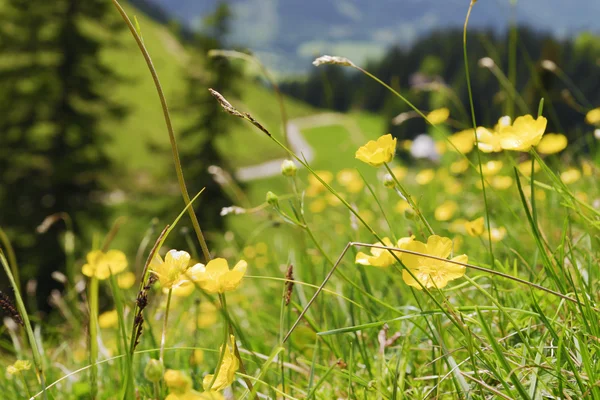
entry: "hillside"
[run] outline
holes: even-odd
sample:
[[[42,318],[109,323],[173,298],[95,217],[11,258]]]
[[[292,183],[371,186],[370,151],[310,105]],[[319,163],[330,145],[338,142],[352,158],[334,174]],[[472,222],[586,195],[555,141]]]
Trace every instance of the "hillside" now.
[[[385,49],[393,44],[411,45],[418,37],[437,29],[462,26],[469,2],[465,0],[412,0],[408,1],[386,0],[332,0],[328,1],[310,0],[231,0],[235,21],[232,41],[248,47],[258,53],[281,72],[306,71],[315,52],[330,52],[348,56],[358,63],[369,57],[380,57]],[[518,22],[537,30],[547,31],[559,37],[563,37],[585,30],[598,31],[596,20],[600,12],[600,2],[593,0],[579,0],[574,8],[571,2],[560,0],[528,0],[517,1],[515,14]],[[473,12],[471,26],[501,30],[507,27],[512,13],[509,0],[478,1]],[[196,25],[200,19],[214,8],[217,0],[202,1],[190,0],[149,0],[189,25]]]
[[[117,246],[130,247],[139,244],[141,233],[145,231],[150,218],[139,219],[135,217],[142,209],[147,214],[159,209],[163,196],[178,196],[167,132],[156,90],[141,54],[128,30],[123,29],[117,37],[118,45],[105,52],[105,61],[114,67],[123,80],[111,90],[111,96],[130,109],[125,119],[117,124],[111,123],[105,127],[113,134],[109,150],[110,154],[122,170],[119,178],[110,180],[114,188],[114,216],[127,215],[132,217],[124,227],[116,242]],[[188,123],[190,117],[177,112],[178,99],[182,98],[185,89],[184,70],[190,67],[188,50],[162,25],[130,6],[126,9],[131,17],[136,16],[140,24],[145,44],[149,50],[158,73],[171,110],[176,134]],[[379,117],[360,113],[337,119],[320,126],[303,130],[309,144],[315,148],[323,149],[324,153],[317,154],[314,161],[316,167],[330,165],[330,151],[339,154],[340,143],[346,153],[366,137],[377,137],[385,126]],[[238,168],[285,157],[285,152],[249,124],[239,123],[229,132],[222,132],[218,144],[229,167],[228,173],[234,174]],[[277,101],[271,90],[258,82],[253,70],[248,69],[241,88],[241,97],[228,97],[240,110],[249,112],[276,135],[281,135],[281,118]],[[275,190],[284,183],[271,179],[265,179],[246,183],[252,204],[261,204],[267,190]],[[321,111],[291,98],[285,98],[285,105],[290,120],[321,113]],[[348,130],[339,124],[357,123],[364,135],[349,147]]]

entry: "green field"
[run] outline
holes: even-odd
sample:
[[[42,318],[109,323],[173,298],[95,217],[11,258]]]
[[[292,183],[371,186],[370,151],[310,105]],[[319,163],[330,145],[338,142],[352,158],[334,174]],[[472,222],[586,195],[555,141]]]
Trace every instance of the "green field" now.
[[[121,200],[108,202],[113,218],[128,217],[108,249],[97,250],[106,232],[94,232],[95,244],[76,240],[77,251],[88,256],[75,260],[77,283],[53,294],[54,314],[44,320],[32,310],[31,288],[0,297],[0,307],[8,314],[0,333],[0,396],[4,399],[153,399],[158,400],[299,399],[600,399],[600,271],[600,156],[593,129],[600,129],[600,108],[587,112],[586,129],[577,143],[549,143],[544,116],[520,116],[495,127],[478,127],[478,138],[467,134],[464,154],[452,150],[450,144],[459,140],[445,117],[428,128],[436,140],[438,160],[413,159],[404,144],[384,135],[387,123],[381,116],[360,112],[334,114],[285,98],[290,123],[297,125],[315,157],[305,165],[302,154],[289,154],[273,140],[244,120],[218,138],[219,148],[233,170],[281,158],[296,158],[297,171],[244,182],[241,214],[228,213],[224,232],[204,232],[211,245],[209,257],[203,251],[204,237],[190,231],[184,253],[172,252],[173,237],[180,234],[178,216],[189,223],[182,204],[148,234],[149,225],[165,201],[180,197],[162,111],[149,72],[129,32],[123,30],[117,38],[121,46],[103,55],[124,79],[110,91],[115,100],[132,107],[125,121],[104,126],[112,135],[109,154],[119,164],[119,172],[107,178],[114,193],[121,191]],[[185,89],[181,71],[189,67],[187,50],[162,26],[138,14],[142,32],[172,109],[175,132],[181,131],[191,119],[175,111]],[[280,109],[273,92],[248,71],[239,97],[226,96],[233,106],[251,115],[282,141]],[[0,262],[9,276],[11,260],[1,253]],[[172,229],[159,238],[159,231],[169,223]]]

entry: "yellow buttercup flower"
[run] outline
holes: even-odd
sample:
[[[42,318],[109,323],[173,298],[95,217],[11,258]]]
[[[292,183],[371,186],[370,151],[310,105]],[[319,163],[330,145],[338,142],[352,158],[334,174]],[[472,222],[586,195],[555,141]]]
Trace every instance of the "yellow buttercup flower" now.
[[[113,310],[102,313],[98,317],[98,324],[100,328],[106,329],[111,328],[117,326],[118,322],[118,314],[117,310]]]
[[[309,208],[310,212],[315,213],[319,213],[325,210],[327,206],[327,203],[325,199],[321,198],[318,198],[312,201],[311,201],[308,208]]]
[[[170,392],[177,394],[184,394],[192,389],[192,381],[190,377],[186,374],[179,370],[167,369],[164,374],[163,378],[167,387]]]
[[[502,150],[523,151],[527,151],[532,147],[538,145],[541,140],[547,125],[547,119],[541,116],[535,119],[530,115],[525,115],[516,119],[512,125],[506,126],[500,123],[495,131],[492,132],[484,128],[477,128],[478,145],[480,150],[484,152],[497,152]]]
[[[497,174],[502,168],[503,164],[502,161],[490,161],[486,162],[481,165],[481,170],[484,176],[489,176]]]
[[[575,182],[579,180],[581,177],[581,173],[578,169],[574,168],[571,168],[561,173],[560,176],[561,180],[566,184],[570,184]]]
[[[586,115],[585,119],[587,123],[594,125],[596,125],[600,124],[600,107],[599,107],[589,111]]]
[[[187,297],[193,293],[195,289],[195,285],[189,280],[182,279],[178,284],[173,286],[171,289],[163,288],[163,293],[168,294],[169,290],[172,290],[172,295],[176,297],[181,297],[179,298]]]
[[[511,176],[506,176],[503,175],[499,176],[494,176],[491,180],[491,186],[499,190],[503,190],[507,189],[511,187],[513,183],[513,180]]]
[[[360,160],[372,166],[377,167],[389,162],[393,159],[396,148],[397,139],[393,138],[391,134],[387,134],[382,136],[375,141],[370,141],[365,145],[359,148],[356,152],[355,157]]]
[[[469,163],[467,159],[461,159],[461,160],[454,162],[450,165],[450,172],[454,174],[459,174],[464,172],[468,169],[469,165]]]
[[[221,393],[212,391],[206,392],[201,393],[194,390],[190,390],[187,392],[182,394],[170,393],[164,400],[224,400],[225,398]]]
[[[136,277],[134,273],[129,271],[118,275],[117,278],[117,284],[119,288],[124,289],[128,289],[132,287],[135,283],[136,279]]]
[[[360,251],[356,256],[355,263],[363,265],[368,265],[378,267],[387,267],[393,264],[396,260],[389,250],[378,248],[370,248],[371,255],[370,256]],[[407,244],[414,240],[415,236],[414,235],[409,237],[405,237],[398,240],[396,246],[393,245],[390,239],[386,237],[382,239],[382,242],[375,243],[375,245],[405,249]],[[394,251],[392,252],[400,259],[402,259],[404,252]]]
[[[6,372],[10,375],[14,375],[21,372],[25,370],[29,370],[31,368],[31,364],[30,361],[26,360],[16,360],[15,363],[7,367]]]
[[[445,287],[449,281],[462,277],[465,273],[465,267],[461,265],[456,264],[412,254],[406,253],[403,257],[403,263],[413,274],[417,280],[415,280],[405,269],[402,274],[404,282],[410,286],[420,289],[424,286],[428,288],[436,287],[441,288]],[[446,259],[452,253],[452,240],[448,238],[432,235],[428,239],[426,244],[419,241],[412,241],[405,246],[407,250],[438,257]],[[451,261],[465,263],[469,260],[465,254],[452,258]]]
[[[426,115],[427,118],[432,125],[435,125],[440,124],[446,121],[449,117],[450,113],[449,109],[444,107],[444,108],[437,109],[430,112]]]
[[[406,167],[400,166],[395,166],[391,168],[392,172],[398,181],[400,181],[405,178],[408,172],[408,170]]]
[[[216,378],[211,387],[211,383],[213,380],[214,374],[209,374],[204,377],[203,382],[204,390],[210,390],[215,391],[222,390],[229,386],[233,383],[235,374],[239,367],[239,361],[234,353],[235,343],[235,339],[233,335],[230,335],[230,339],[226,346],[223,359],[219,369],[216,375]],[[223,350],[221,345],[220,352]]]
[[[118,250],[110,250],[105,253],[100,250],[95,250],[88,253],[86,257],[87,263],[82,268],[82,273],[89,277],[94,277],[100,280],[104,280],[110,277],[111,274],[117,274],[127,268],[127,260],[125,254]]]
[[[435,171],[432,169],[423,169],[417,173],[415,177],[415,181],[420,185],[425,185],[429,183],[434,179],[435,175]]]
[[[378,267],[387,267],[391,265],[396,261],[389,251],[384,249],[378,248],[370,248],[371,255],[368,255],[362,252],[358,252],[355,259],[355,263],[363,265],[368,265]],[[386,237],[382,239],[382,242],[375,243],[375,245],[381,245],[389,247],[393,247],[393,245],[389,238]]]
[[[164,400],[224,400],[225,398],[221,393],[212,391],[210,392],[205,392],[201,393],[193,390],[188,391],[188,392],[181,394],[170,393]]]
[[[202,264],[197,264],[188,271],[187,275],[204,290],[209,293],[222,293],[234,290],[239,286],[247,268],[247,261],[241,260],[230,270],[227,260],[223,258],[217,258],[208,262],[206,266]]]
[[[464,226],[466,231],[469,235],[474,237],[482,235],[484,232],[484,217],[480,217],[472,221],[465,221]]]
[[[521,173],[522,174],[527,177],[531,176],[531,172],[532,164],[530,160],[529,161],[525,161],[520,163],[519,162],[518,169]],[[537,160],[534,160],[534,166],[533,168],[535,173],[539,171],[541,167]]]
[[[158,253],[156,253],[150,264],[149,268],[158,278],[162,287],[168,289],[182,285],[189,280],[184,274],[188,270],[191,257],[186,251],[169,250],[166,255],[164,261]]]
[[[455,202],[450,200],[444,202],[436,208],[434,212],[434,216],[437,221],[447,221],[451,219],[454,215],[458,209],[458,204]]]
[[[472,129],[468,129],[461,131],[457,132],[448,137],[448,141],[453,145],[449,145],[448,148],[451,151],[457,151],[463,154],[467,154],[473,150],[475,142],[475,136]]]
[[[313,197],[327,190],[327,189],[314,175],[310,174],[308,177],[308,181],[309,185],[305,192],[308,197]],[[314,171],[326,184],[330,184],[333,179],[333,174],[329,171],[324,170]]]
[[[490,233],[491,231],[491,241],[493,242],[497,242],[503,240],[506,235],[507,231],[505,227],[500,227],[498,228],[491,228]],[[485,235],[485,236],[489,236],[486,230]]]
[[[560,152],[566,148],[568,144],[568,140],[566,136],[562,134],[549,133],[544,135],[537,147],[537,152],[544,154],[554,154]]]
[[[364,187],[364,183],[360,175],[356,170],[352,169],[342,169],[337,173],[336,178],[339,183],[346,188],[347,191],[351,193],[357,193],[361,191]]]
[[[204,328],[212,326],[217,323],[218,319],[218,311],[216,307],[212,303],[208,302],[203,302],[200,306],[200,311],[197,322],[199,328]]]

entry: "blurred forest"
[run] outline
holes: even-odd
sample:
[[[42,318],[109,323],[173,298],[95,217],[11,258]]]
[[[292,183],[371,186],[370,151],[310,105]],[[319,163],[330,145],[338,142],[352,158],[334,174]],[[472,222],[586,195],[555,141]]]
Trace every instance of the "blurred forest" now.
[[[107,233],[114,219],[107,206],[113,178],[122,170],[106,152],[114,133],[102,129],[106,120],[122,120],[136,104],[116,103],[109,95],[114,86],[129,84],[100,55],[107,48],[121,45],[112,37],[126,28],[111,2],[100,0],[59,0],[51,2],[40,0],[6,0],[0,3],[0,47],[3,51],[0,66],[0,101],[3,111],[0,120],[0,230],[1,245],[13,263],[18,263],[21,282],[33,280],[28,291],[35,293],[40,307],[47,309],[47,299],[52,289],[66,283],[67,288],[75,285],[75,260],[83,254],[74,251],[76,237],[99,248],[102,238],[97,232]],[[174,25],[170,29],[186,46],[191,56],[188,67],[184,70],[187,94],[175,106],[173,112],[197,115],[181,134],[182,161],[191,192],[196,193],[205,186],[211,203],[196,203],[197,213],[205,228],[220,229],[223,220],[217,216],[226,198],[220,187],[206,172],[209,165],[222,165],[224,161],[213,145],[214,137],[221,132],[226,132],[232,119],[213,109],[217,106],[204,88],[213,87],[226,93],[233,88],[235,70],[226,62],[203,57],[211,48],[223,48],[231,14],[226,3],[222,3],[204,22],[202,31],[190,33]],[[171,218],[173,208],[180,209],[183,201],[177,196],[164,196],[152,215]],[[144,209],[131,202],[129,218],[147,217]],[[8,283],[2,272],[0,282],[0,290],[6,290]],[[155,152],[169,152],[169,147],[152,146]],[[63,273],[66,281],[55,275],[55,271]]]
[[[528,113],[536,114],[540,98],[544,98],[549,121],[549,131],[564,133],[573,141],[584,127],[582,115],[600,102],[600,83],[597,72],[600,62],[600,38],[588,33],[583,33],[572,39],[558,41],[548,34],[534,31],[526,27],[520,27],[501,35],[488,31],[470,30],[468,43],[469,65],[474,96],[475,113],[478,124],[494,125],[500,116],[496,110],[504,110],[504,115],[513,116]],[[420,109],[429,110],[443,106],[451,108],[451,115],[465,119],[469,103],[465,75],[462,43],[463,37],[462,30],[445,30],[435,32],[420,39],[409,49],[397,47],[390,49],[381,60],[375,60],[362,67],[403,94]],[[361,109],[382,114],[389,123],[389,131],[397,137],[410,139],[426,130],[425,122],[419,118],[409,119],[400,125],[391,123],[399,113],[411,111],[408,106],[399,102],[385,87],[376,84],[363,74],[335,66],[326,66],[314,70],[309,77],[288,81],[281,85],[285,93],[319,107],[342,111]],[[509,81],[517,83],[514,95],[502,84]],[[512,55],[510,50],[511,34],[516,43]]]

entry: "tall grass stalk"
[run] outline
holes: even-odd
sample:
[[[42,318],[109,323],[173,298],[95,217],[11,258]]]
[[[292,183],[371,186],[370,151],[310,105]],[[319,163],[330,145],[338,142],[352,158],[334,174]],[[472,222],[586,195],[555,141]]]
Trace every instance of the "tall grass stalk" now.
[[[14,291],[15,300],[17,309],[24,323],[24,325],[33,356],[33,360],[37,374],[38,379],[41,385],[43,398],[47,399],[44,365],[42,355],[39,348],[24,302],[14,276],[2,249],[0,249],[0,261]]]

